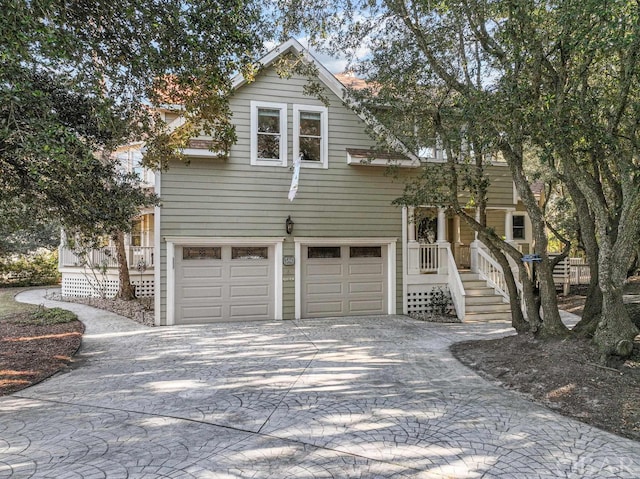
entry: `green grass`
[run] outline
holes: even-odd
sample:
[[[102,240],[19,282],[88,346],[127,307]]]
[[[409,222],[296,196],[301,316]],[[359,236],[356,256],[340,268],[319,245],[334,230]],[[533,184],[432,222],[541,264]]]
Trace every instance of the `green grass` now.
[[[75,313],[59,308],[46,308],[40,305],[21,303],[15,301],[14,296],[26,288],[5,288],[0,290],[0,320],[23,324],[49,325],[66,323],[77,320]]]
[[[16,302],[14,298],[16,294],[26,289],[24,288],[2,288],[0,291],[0,319],[7,319],[14,316],[37,310],[38,306],[30,304]]]

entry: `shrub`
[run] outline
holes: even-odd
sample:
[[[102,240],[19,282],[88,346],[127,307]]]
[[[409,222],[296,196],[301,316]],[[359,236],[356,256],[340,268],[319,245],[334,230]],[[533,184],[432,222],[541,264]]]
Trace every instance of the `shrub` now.
[[[0,258],[0,286],[35,286],[56,284],[60,281],[60,276],[58,270],[58,250],[51,251],[42,249],[35,252],[23,255],[17,255],[8,257]]]

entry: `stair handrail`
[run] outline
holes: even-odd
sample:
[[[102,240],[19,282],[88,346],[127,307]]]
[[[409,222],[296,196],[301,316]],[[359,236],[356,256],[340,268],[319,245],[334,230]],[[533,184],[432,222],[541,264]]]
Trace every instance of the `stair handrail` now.
[[[466,312],[466,303],[465,298],[466,294],[463,283],[461,278],[453,255],[451,250],[450,245],[446,244],[448,269],[448,285],[452,298],[458,319],[464,320]]]
[[[495,260],[491,254],[482,247],[477,248],[478,259],[478,263],[477,267],[479,276],[486,281],[490,287],[494,288],[497,294],[500,294],[507,302],[509,299],[508,290],[506,284],[506,280],[504,276],[504,272],[500,264]]]

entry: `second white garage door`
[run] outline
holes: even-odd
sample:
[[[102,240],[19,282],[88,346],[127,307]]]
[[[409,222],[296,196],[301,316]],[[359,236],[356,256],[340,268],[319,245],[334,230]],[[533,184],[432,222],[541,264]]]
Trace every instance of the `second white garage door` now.
[[[175,319],[177,324],[183,324],[246,320],[266,320],[274,318],[274,255],[273,246],[241,246],[223,245],[221,246],[190,246],[176,247],[176,312]]]
[[[387,314],[387,303],[388,279],[386,252],[386,247],[378,246],[313,246],[302,246],[302,276],[301,280],[302,290],[302,318],[378,314]]]

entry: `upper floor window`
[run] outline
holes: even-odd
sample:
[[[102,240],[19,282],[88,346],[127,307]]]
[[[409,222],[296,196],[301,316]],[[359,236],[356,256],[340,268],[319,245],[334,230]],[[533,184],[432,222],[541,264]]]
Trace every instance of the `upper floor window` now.
[[[287,166],[287,104],[273,103],[251,101],[251,165],[283,166]]]
[[[513,239],[519,240],[518,239],[522,240],[526,238],[525,231],[525,215],[513,215],[512,220],[512,225]]]
[[[301,156],[302,162],[302,166],[307,167],[324,168],[328,168],[328,111],[326,107],[320,106],[294,105],[293,110],[294,119],[293,122],[293,152],[294,158]]]

